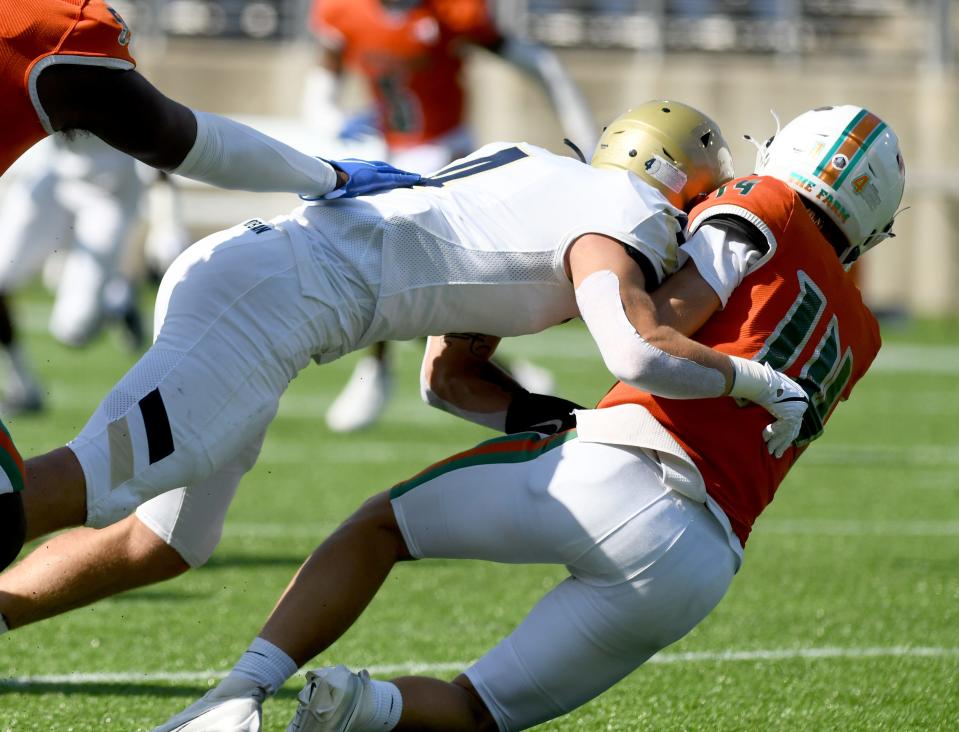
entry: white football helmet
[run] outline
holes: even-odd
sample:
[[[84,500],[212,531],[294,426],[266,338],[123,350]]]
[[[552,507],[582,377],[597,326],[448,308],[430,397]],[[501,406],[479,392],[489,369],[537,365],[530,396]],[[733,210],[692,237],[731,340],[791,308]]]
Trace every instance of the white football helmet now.
[[[813,109],[796,117],[758,149],[756,173],[773,177],[785,182],[829,217],[847,239],[848,247],[838,253],[843,264],[847,266],[880,241],[891,236],[891,228],[903,195],[905,170],[897,136],[878,116],[861,107],[846,105]]]

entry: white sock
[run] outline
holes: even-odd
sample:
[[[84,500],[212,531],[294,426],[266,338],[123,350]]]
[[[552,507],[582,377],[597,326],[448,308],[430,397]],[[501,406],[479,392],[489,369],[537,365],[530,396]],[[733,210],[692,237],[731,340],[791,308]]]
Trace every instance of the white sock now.
[[[269,694],[274,694],[298,669],[296,663],[281,649],[263,638],[257,637],[241,657],[228,676],[239,676],[253,681],[266,689]]]
[[[353,728],[358,732],[387,732],[393,729],[398,723],[401,715],[403,703],[401,694],[397,686],[391,682],[371,680],[370,685],[371,694],[365,696],[362,702],[362,708],[357,717],[358,725]]]

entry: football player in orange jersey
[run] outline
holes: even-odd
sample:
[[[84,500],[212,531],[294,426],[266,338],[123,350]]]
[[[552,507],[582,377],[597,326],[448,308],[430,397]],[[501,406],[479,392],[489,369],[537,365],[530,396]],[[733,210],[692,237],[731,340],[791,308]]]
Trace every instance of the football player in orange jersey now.
[[[580,311],[618,382],[594,410],[552,415],[572,428],[549,437],[529,432],[494,439],[440,462],[368,501],[312,554],[292,581],[258,637],[220,686],[155,732],[224,728],[254,731],[263,700],[350,627],[398,561],[431,557],[566,565],[571,574],[544,597],[513,632],[452,682],[412,676],[382,682],[340,666],[310,670],[289,730],[297,732],[400,730],[520,730],[567,713],[603,692],[697,625],[722,598],[740,565],[749,529],[797,458],[868,368],[879,348],[878,327],[845,268],[890,232],[904,188],[904,168],[896,136],[881,119],[858,106],[823,107],[799,116],[761,147],[756,174],[726,183],[691,212],[686,265],[642,303],[620,291],[617,280],[629,274],[610,267],[577,277],[578,257],[592,258],[611,243],[600,236],[569,255]],[[801,385],[801,429],[763,447],[760,434],[770,431],[768,411],[732,399],[728,381],[721,397],[695,399],[692,381],[709,377],[674,358],[677,332],[686,332],[728,358],[736,379],[759,370],[780,369]],[[431,338],[424,379],[463,417],[510,403],[502,381],[486,378],[489,357],[498,339],[476,336]],[[594,158],[617,153],[602,148]]]
[[[351,196],[415,182],[420,176],[403,173],[386,164],[351,160],[332,162],[309,156],[245,126],[219,116],[195,111],[166,97],[134,70],[135,62],[129,50],[131,32],[117,12],[102,0],[23,0],[4,6],[0,21],[0,124],[3,134],[0,152],[0,175],[33,144],[52,132],[86,131],[95,134],[110,145],[154,167],[222,187],[262,191],[287,191],[315,197]],[[12,561],[22,545],[25,523],[19,491],[23,481],[21,457],[4,429],[0,461],[0,567]]]
[[[389,161],[397,167],[425,174],[437,170],[476,147],[466,121],[467,91],[461,78],[464,46],[470,45],[488,50],[535,80],[545,89],[568,138],[583,150],[593,150],[598,131],[587,104],[557,58],[547,48],[504,34],[494,23],[485,0],[313,0],[310,22],[320,42],[319,62],[305,84],[304,110],[314,125],[334,132],[342,115],[337,104],[343,70],[354,71],[366,81],[376,106],[367,125],[385,140]],[[337,432],[347,432],[371,426],[385,410],[391,383],[387,343],[378,343],[357,364],[348,384],[326,412],[327,425]],[[511,363],[512,372],[533,392],[550,392],[553,380],[547,371],[522,360]],[[342,135],[359,135],[355,119],[343,127]]]

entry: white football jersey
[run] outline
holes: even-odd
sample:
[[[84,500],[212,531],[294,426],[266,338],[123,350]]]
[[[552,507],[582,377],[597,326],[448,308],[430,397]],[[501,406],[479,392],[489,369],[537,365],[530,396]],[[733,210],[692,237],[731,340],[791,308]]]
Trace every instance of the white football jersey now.
[[[355,345],[464,331],[500,336],[534,333],[578,315],[574,290],[563,265],[568,246],[584,233],[599,233],[618,240],[645,256],[659,280],[677,269],[683,215],[656,190],[626,171],[600,169],[525,143],[493,143],[449,165],[414,187],[356,199],[344,199],[312,205],[298,211],[299,233],[283,225],[300,245],[309,231],[310,257],[323,274],[316,273],[317,290],[332,272],[355,288],[360,282],[377,303],[372,321]]]

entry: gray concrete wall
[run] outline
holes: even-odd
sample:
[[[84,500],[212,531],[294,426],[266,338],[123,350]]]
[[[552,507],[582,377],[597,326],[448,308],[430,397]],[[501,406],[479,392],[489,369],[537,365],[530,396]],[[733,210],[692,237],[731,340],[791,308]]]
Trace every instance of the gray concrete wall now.
[[[696,55],[660,57],[611,51],[571,51],[560,54],[583,90],[601,124],[635,103],[654,97],[673,98],[698,106],[718,120],[732,146],[739,174],[750,173],[755,149],[740,138],[743,132],[764,138],[776,129],[768,110],[774,109],[784,121],[816,105],[851,103],[867,106],[885,119],[900,136],[907,167],[906,210],[895,227],[899,236],[870,253],[862,270],[868,300],[878,307],[902,307],[918,314],[959,314],[959,297],[955,287],[959,273],[959,243],[954,239],[959,216],[959,142],[955,134],[959,97],[956,79],[951,75],[922,74],[910,69],[863,69],[861,64],[823,60],[790,65],[767,57]],[[312,60],[309,46],[270,46],[253,44],[180,42],[141,50],[141,66],[158,85],[174,97],[204,109],[228,113],[291,116],[298,114],[302,72]],[[562,135],[543,92],[487,53],[473,54],[466,74],[472,93],[470,114],[479,143],[499,139],[523,139],[561,152]],[[352,84],[346,95],[347,104],[362,102],[362,86]]]

